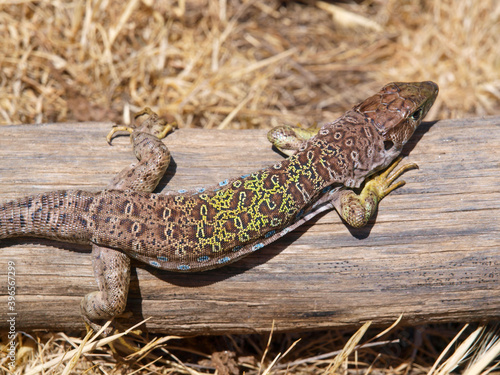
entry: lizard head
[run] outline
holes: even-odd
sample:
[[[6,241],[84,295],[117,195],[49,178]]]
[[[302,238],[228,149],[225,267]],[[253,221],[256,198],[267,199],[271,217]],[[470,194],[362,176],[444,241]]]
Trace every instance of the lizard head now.
[[[357,112],[363,115],[375,127],[377,131],[382,137],[388,148],[393,148],[400,151],[404,145],[411,137],[433,104],[438,94],[438,87],[433,81],[425,81],[423,82],[396,82],[388,84],[381,89],[377,94],[367,99],[353,108]]]

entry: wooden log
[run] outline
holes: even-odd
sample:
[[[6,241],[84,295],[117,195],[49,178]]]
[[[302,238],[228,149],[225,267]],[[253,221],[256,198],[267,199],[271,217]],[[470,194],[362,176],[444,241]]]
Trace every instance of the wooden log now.
[[[281,331],[356,326],[368,320],[381,324],[392,322],[402,313],[406,324],[432,322],[498,319],[500,315],[500,180],[500,120],[495,118],[443,121],[422,124],[403,152],[422,169],[406,173],[404,177],[408,184],[383,200],[376,218],[365,228],[358,230],[349,229],[334,212],[326,213],[277,242],[234,264],[204,273],[178,274],[135,263],[127,309],[134,315],[125,322],[130,325],[146,317],[152,317],[145,326],[149,331],[176,334],[214,334],[263,332],[269,330],[274,319],[276,329]],[[0,198],[2,202],[16,197],[56,189],[76,189],[99,190],[123,167],[134,160],[127,137],[116,138],[111,147],[104,141],[111,123],[52,124],[4,126],[0,128]],[[0,241],[0,328],[7,328],[7,263],[15,262],[15,293],[16,330],[47,328],[61,330],[84,328],[78,305],[83,295],[97,289],[91,266],[90,247],[28,238]],[[282,158],[269,147],[263,130],[222,131],[181,129],[165,139],[172,152],[173,162],[158,191],[204,186],[266,166]]]

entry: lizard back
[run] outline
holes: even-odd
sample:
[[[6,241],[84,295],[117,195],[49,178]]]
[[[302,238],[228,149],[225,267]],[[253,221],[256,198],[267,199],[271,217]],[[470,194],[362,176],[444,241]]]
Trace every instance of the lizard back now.
[[[291,224],[315,210],[319,199],[329,190],[337,186],[359,186],[364,177],[359,172],[365,164],[382,163],[383,141],[367,124],[360,124],[355,113],[334,122],[323,126],[318,135],[310,139],[298,153],[278,163],[254,173],[229,180],[225,180],[214,187],[187,193],[171,194],[154,194],[131,191],[104,191],[94,198],[91,210],[94,216],[89,221],[93,227],[91,241],[97,244],[121,249],[131,256],[159,268],[180,271],[203,270],[217,267],[236,260],[281,236]],[[367,174],[370,168],[364,168]]]

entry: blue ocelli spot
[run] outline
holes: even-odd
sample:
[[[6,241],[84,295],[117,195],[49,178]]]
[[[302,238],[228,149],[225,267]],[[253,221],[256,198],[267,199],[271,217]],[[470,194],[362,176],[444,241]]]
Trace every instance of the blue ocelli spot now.
[[[229,182],[229,180],[227,179],[223,180],[225,181],[219,182],[219,186],[224,186],[228,184]]]
[[[177,193],[182,193],[180,194],[185,193],[188,191],[185,189],[181,189],[177,191],[179,192]]]
[[[157,259],[160,261],[164,262],[168,262],[168,258],[164,256],[157,256]]]
[[[199,262],[205,262],[211,259],[210,258],[209,256],[201,256],[196,260]]]
[[[272,230],[268,232],[263,236],[266,238],[268,238],[275,234],[276,231],[274,230]]]
[[[242,178],[246,178],[250,176],[250,174],[246,174],[239,176]]]
[[[234,252],[236,252],[242,249],[243,246],[239,245],[237,246],[236,246],[231,250]]]
[[[190,266],[188,265],[180,265],[179,264],[178,269],[182,271],[186,271],[190,269]]]
[[[151,265],[158,268],[161,267],[160,263],[159,263],[155,261],[151,261],[149,262],[150,264]]]
[[[199,188],[197,189],[198,193],[203,193],[205,190],[205,188]]]
[[[227,257],[224,257],[218,260],[218,263],[221,264],[229,262],[231,258],[226,256]]]
[[[256,251],[264,247],[264,244],[260,243],[258,243],[254,245],[253,244],[252,251]]]

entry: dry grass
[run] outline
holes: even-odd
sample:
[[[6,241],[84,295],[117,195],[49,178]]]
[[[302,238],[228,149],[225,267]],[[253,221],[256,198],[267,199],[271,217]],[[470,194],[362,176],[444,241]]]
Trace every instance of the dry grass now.
[[[82,340],[78,335],[71,337],[63,333],[39,333],[32,336],[19,336],[18,367],[14,374],[39,374],[43,373],[60,374],[78,373],[93,374],[243,374],[380,374],[403,375],[410,374],[447,375],[453,371],[469,375],[498,374],[500,347],[500,330],[495,325],[472,328],[465,325],[459,333],[456,325],[434,327],[430,326],[401,329],[391,327],[383,332],[369,329],[370,323],[366,323],[355,333],[335,331],[326,331],[297,334],[270,334],[268,338],[256,335],[201,337],[186,339],[169,336],[146,339],[132,334],[129,343],[138,344],[143,349],[127,356],[130,351],[122,346],[117,337],[98,340],[89,334]],[[3,365],[0,369],[7,369],[6,361],[0,361]]]
[[[177,2],[145,0],[114,1],[110,0],[56,1],[0,0],[0,124],[18,123],[101,120],[128,122],[131,112],[149,105],[181,127],[228,128],[269,127],[284,123],[310,124],[330,120],[389,81],[434,80],[441,86],[440,98],[428,118],[452,118],[500,114],[500,3],[495,0],[376,0],[338,5],[322,2],[305,3],[252,0],[238,2],[195,0]],[[399,374],[449,373],[467,352],[479,365],[469,365],[469,374],[479,374],[498,354],[499,346],[494,333],[469,331],[475,336],[433,368],[434,364],[458,331],[457,326],[440,326],[398,330],[373,342],[381,345],[351,350],[362,334],[332,331],[313,333],[276,335],[269,341],[261,336],[230,336],[179,340],[169,338],[141,361],[124,363],[108,349],[96,349],[80,356],[72,373],[100,374],[199,373],[295,374],[352,373]],[[31,336],[18,336],[20,364],[16,374],[50,361],[82,344],[80,336],[38,333]],[[319,355],[340,350],[349,343],[351,349],[324,359]],[[69,362],[63,361],[51,373],[62,373]]]
[[[173,2],[145,0],[111,1],[44,1],[0,0],[0,63],[2,67],[0,107],[0,123],[75,121],[109,119],[128,122],[129,109],[137,110],[146,105],[175,120],[180,126],[249,128],[268,127],[285,122],[309,124],[331,119],[390,80],[435,80],[441,87],[440,99],[431,116],[435,118],[461,117],[500,113],[500,4],[494,0],[443,0],[437,1],[405,0],[366,1],[360,4],[346,4],[339,8],[323,2],[302,3],[253,0],[238,2],[199,0]]]

